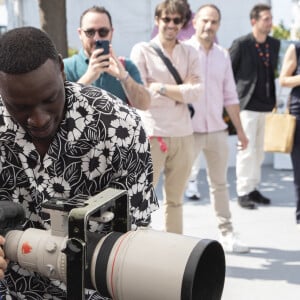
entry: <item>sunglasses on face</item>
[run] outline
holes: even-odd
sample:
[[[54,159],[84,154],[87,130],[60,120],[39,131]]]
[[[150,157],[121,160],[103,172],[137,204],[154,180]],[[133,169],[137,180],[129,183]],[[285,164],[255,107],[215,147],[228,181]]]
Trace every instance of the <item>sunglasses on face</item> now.
[[[97,29],[91,29],[83,30],[87,38],[93,38],[95,35],[97,31],[98,33],[98,35],[102,38],[106,37],[109,34],[110,30],[110,29],[106,27],[102,27],[96,30]]]
[[[168,17],[165,17],[161,18],[162,21],[167,24],[171,22],[172,20],[174,24],[177,25],[181,24],[183,21],[183,19],[178,17],[172,18]]]

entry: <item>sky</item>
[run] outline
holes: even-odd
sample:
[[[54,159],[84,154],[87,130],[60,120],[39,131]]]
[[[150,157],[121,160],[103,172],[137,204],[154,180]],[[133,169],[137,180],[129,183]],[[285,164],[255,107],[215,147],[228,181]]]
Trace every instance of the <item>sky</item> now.
[[[7,23],[7,15],[6,10],[4,5],[1,5],[1,0],[0,3],[0,25],[6,25]]]
[[[294,18],[292,8],[293,8],[292,1],[290,0],[271,0],[272,11],[273,15],[273,24],[276,25],[280,24],[281,21],[283,21],[284,26],[288,28],[290,28],[292,24]]]

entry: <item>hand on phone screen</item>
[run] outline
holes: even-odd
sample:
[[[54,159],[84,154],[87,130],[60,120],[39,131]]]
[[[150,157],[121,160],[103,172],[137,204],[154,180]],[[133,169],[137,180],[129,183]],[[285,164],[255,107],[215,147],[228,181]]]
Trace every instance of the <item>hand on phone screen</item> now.
[[[96,43],[96,49],[98,49],[102,48],[103,50],[103,52],[99,55],[105,55],[109,54],[109,47],[110,41],[108,40],[97,40]]]

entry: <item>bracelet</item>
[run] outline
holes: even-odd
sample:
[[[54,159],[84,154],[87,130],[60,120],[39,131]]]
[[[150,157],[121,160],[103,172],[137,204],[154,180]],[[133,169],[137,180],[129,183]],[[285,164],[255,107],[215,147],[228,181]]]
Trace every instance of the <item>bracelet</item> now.
[[[126,82],[129,77],[129,74],[127,70],[126,72],[126,76],[125,74],[124,78],[121,79],[121,77],[119,80],[124,83],[125,82]]]

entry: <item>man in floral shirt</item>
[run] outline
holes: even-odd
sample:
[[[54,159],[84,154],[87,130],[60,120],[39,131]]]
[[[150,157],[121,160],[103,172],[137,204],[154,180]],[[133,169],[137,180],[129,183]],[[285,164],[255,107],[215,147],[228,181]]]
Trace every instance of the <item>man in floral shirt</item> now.
[[[63,63],[53,44],[47,35],[38,29],[31,27],[24,27],[8,31],[0,41],[0,200],[11,200],[22,204],[33,226],[41,228],[49,228],[49,216],[41,212],[41,203],[54,197],[69,199],[79,195],[89,196],[94,195],[109,187],[126,190],[129,196],[132,222],[138,226],[149,224],[151,214],[158,206],[152,183],[152,165],[148,141],[139,117],[133,109],[129,108],[114,96],[103,90],[72,83],[64,80]],[[1,299],[66,299],[66,289],[61,282],[49,280],[27,270],[12,262],[7,266],[2,249],[0,249],[0,291]],[[104,299],[94,291],[86,290],[86,299]],[[4,244],[4,238],[0,236],[0,244]]]

